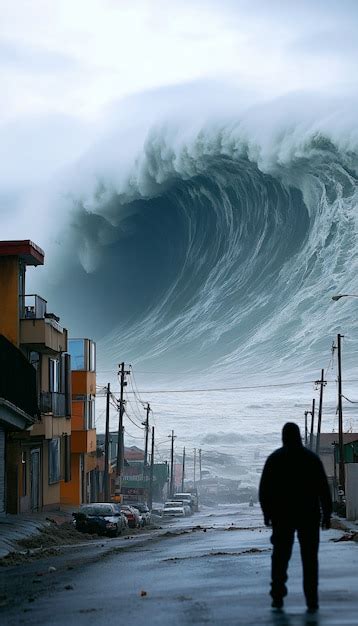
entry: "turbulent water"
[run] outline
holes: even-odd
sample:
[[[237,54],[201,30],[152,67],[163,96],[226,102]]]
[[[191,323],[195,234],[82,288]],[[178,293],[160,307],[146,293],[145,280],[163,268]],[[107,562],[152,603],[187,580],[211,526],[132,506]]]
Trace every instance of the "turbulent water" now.
[[[100,379],[107,380],[107,371],[122,359],[132,364],[140,386],[149,389],[198,389],[264,385],[313,380],[330,359],[330,347],[337,332],[345,332],[344,361],[347,378],[357,377],[357,302],[348,299],[333,303],[330,296],[335,293],[357,293],[357,215],[358,137],[355,124],[355,108],[336,103],[330,105],[293,98],[254,108],[240,115],[193,123],[190,117],[155,124],[134,139],[118,132],[98,145],[76,168],[67,181],[68,189],[60,201],[65,216],[58,247],[66,265],[51,296],[58,310],[63,310],[79,335],[85,318],[88,330],[98,341]],[[313,386],[210,393],[144,395],[157,409],[157,426],[163,434],[175,427],[179,435],[178,444],[202,446],[210,455],[219,444],[233,460],[232,474],[241,471],[237,451],[251,459],[261,457],[255,450],[270,449],[285,418],[302,419],[305,402],[310,405]],[[329,430],[334,426],[334,383],[327,392],[331,402]],[[141,436],[138,430],[129,428],[133,436]],[[78,314],[70,316],[75,302]]]

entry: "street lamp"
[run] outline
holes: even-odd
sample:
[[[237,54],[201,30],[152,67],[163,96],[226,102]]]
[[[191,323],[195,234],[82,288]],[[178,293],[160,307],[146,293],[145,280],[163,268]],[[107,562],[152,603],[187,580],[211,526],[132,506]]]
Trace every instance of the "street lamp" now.
[[[340,294],[332,296],[332,300],[337,301],[342,298],[347,297],[358,297],[358,295],[356,294]]]

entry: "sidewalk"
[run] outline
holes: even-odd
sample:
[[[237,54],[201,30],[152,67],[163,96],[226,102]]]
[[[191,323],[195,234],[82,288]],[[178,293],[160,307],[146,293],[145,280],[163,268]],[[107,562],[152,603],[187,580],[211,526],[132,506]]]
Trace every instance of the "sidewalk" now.
[[[11,552],[19,551],[18,541],[39,534],[43,528],[50,527],[52,522],[59,525],[72,519],[70,513],[63,511],[49,511],[42,513],[36,513],[20,515],[13,515],[7,514],[0,517],[0,559],[6,556]]]

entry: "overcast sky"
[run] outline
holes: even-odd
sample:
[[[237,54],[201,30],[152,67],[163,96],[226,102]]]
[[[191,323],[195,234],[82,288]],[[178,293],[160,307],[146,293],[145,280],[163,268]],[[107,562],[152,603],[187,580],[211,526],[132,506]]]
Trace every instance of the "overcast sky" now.
[[[266,98],[293,91],[310,90],[336,93],[356,87],[358,2],[346,0],[220,0],[8,0],[0,0],[0,65],[1,87],[0,112],[0,157],[3,165],[0,177],[0,185],[10,187],[18,181],[28,183],[51,173],[59,166],[76,158],[96,137],[116,103],[126,96],[164,87],[199,81],[221,80]]]

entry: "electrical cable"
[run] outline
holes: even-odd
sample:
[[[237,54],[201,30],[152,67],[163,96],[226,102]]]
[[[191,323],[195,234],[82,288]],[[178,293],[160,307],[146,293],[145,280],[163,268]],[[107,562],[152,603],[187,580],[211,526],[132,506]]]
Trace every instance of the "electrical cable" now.
[[[353,401],[345,396],[344,394],[341,394],[341,398],[342,397],[347,401],[352,404],[358,404],[358,401]]]

